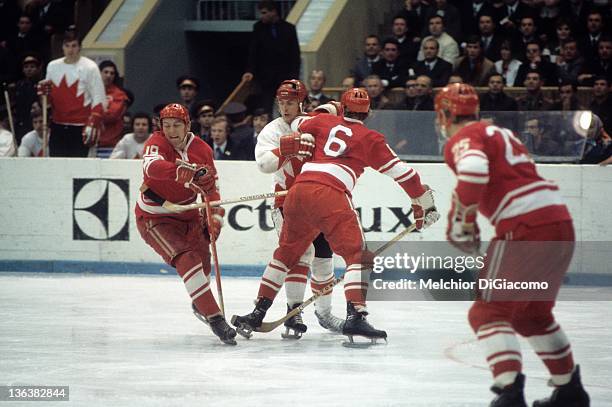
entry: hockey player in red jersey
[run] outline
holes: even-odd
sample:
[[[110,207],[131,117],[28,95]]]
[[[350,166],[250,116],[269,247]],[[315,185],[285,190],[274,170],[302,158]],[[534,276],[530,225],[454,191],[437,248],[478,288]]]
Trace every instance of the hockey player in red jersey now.
[[[274,174],[274,191],[288,190],[292,186],[303,165],[305,159],[309,159],[312,152],[312,146],[307,146],[301,151],[295,151],[292,133],[290,125],[298,116],[303,115],[302,110],[304,101],[307,96],[307,89],[301,81],[293,79],[284,81],[277,90],[276,97],[281,116],[266,125],[258,136],[255,151],[257,165],[261,172]],[[284,279],[288,311],[301,305],[303,301],[309,271],[311,271],[311,289],[315,294],[334,280],[332,251],[323,234],[319,234],[297,263],[288,273],[284,274],[269,270],[263,274],[258,296],[273,300],[283,284]],[[332,295],[331,291],[315,300],[315,314],[323,327],[332,331],[341,332],[344,321],[331,313],[331,303]],[[300,313],[285,322],[286,331],[283,335],[284,338],[299,338],[307,328],[303,321]],[[279,234],[283,223],[284,196],[275,199],[272,214],[274,225]],[[319,106],[318,111],[336,111],[334,104]],[[294,331],[291,336],[289,331]]]
[[[436,123],[442,134],[449,137],[444,149],[445,162],[457,176],[457,185],[453,192],[452,207],[448,216],[447,238],[452,244],[466,252],[477,252],[480,243],[477,212],[489,219],[495,228],[496,235],[487,251],[486,263],[480,278],[486,280],[497,279],[520,280],[528,274],[544,276],[554,288],[547,298],[523,297],[519,292],[514,300],[490,288],[481,289],[469,312],[469,322],[485,350],[494,381],[492,389],[497,395],[490,405],[494,407],[526,406],[520,349],[516,334],[525,336],[551,374],[551,381],[556,387],[551,397],[534,403],[538,407],[589,406],[589,398],[581,384],[578,366],[574,364],[569,340],[554,318],[552,311],[559,286],[568,268],[573,252],[574,231],[570,214],[562,202],[557,185],[540,177],[526,148],[511,131],[488,122],[478,120],[479,98],[473,87],[465,84],[452,84],[440,91],[435,99]]]
[[[212,150],[206,143],[189,131],[190,125],[189,113],[185,107],[179,104],[169,104],[160,111],[161,131],[155,131],[145,144],[143,160],[143,170],[144,182],[136,207],[136,218],[138,230],[145,241],[170,265],[176,268],[183,281],[192,301],[193,310],[197,317],[209,324],[213,332],[225,343],[235,345],[235,330],[228,325],[218,306],[210,289],[210,235],[219,236],[223,213],[223,208],[214,208],[213,225],[206,224],[206,217],[197,210],[188,211],[177,214],[167,210],[161,205],[167,200],[175,203],[186,204],[195,202],[198,193],[205,195],[212,201],[220,198],[216,184],[217,179]]]
[[[365,295],[368,286],[367,273],[362,264],[365,244],[360,223],[351,201],[351,193],[357,180],[366,167],[371,167],[395,180],[411,197],[416,225],[420,229],[435,223],[439,216],[435,208],[432,191],[421,184],[418,173],[399,159],[386,143],[383,135],[365,127],[362,121],[369,115],[370,101],[366,90],[354,88],[344,93],[341,102],[342,116],[323,113],[309,118],[299,118],[291,124],[299,132],[280,141],[283,146],[292,143],[295,151],[301,150],[306,143],[314,140],[315,146],[312,160],[305,163],[284,203],[284,220],[281,231],[279,246],[264,273],[284,275],[295,265],[316,236],[323,232],[334,253],[343,257],[347,266],[345,276],[344,290],[347,303],[347,317],[342,332],[352,340],[353,334],[373,339],[387,337],[386,331],[374,329],[366,320],[367,313]],[[248,328],[255,328],[260,326],[267,310],[265,297],[259,297],[253,313],[237,318],[238,325]]]

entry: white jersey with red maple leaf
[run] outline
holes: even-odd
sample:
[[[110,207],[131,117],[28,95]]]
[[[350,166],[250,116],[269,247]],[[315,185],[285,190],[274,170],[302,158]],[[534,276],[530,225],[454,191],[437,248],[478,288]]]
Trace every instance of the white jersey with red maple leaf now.
[[[54,123],[69,125],[85,125],[93,111],[102,114],[105,108],[106,100],[106,95],[99,69],[95,62],[86,57],[80,56],[76,63],[66,63],[63,57],[52,61],[48,65],[46,79],[53,81],[50,96],[50,101],[52,108],[52,119]]]
[[[280,137],[289,134],[293,132],[289,124],[288,125],[281,116],[266,125],[262,130],[257,137],[257,143],[255,149],[255,156],[258,167],[263,173],[274,173],[274,192],[287,190],[292,186],[303,165],[303,161],[296,158],[287,159],[280,156],[279,148],[280,146]],[[275,209],[281,207],[284,201],[284,197],[276,197],[274,204]]]

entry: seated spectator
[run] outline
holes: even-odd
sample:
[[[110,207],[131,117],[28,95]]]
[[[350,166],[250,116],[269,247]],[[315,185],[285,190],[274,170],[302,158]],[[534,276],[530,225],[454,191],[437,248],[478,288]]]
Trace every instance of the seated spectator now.
[[[106,60],[99,64],[100,72],[105,89],[107,102],[107,108],[102,115],[103,129],[101,132],[97,147],[96,157],[100,158],[108,158],[121,138],[123,133],[123,116],[127,110],[127,94],[118,86],[119,80],[119,74],[116,66],[112,61]]]
[[[454,73],[460,75],[463,79],[465,83],[478,87],[481,86],[486,86],[489,75],[495,71],[495,66],[493,62],[484,57],[480,40],[478,36],[470,36],[466,42],[466,55],[458,58],[455,62],[455,68]]]
[[[528,71],[529,72],[535,70],[540,73],[540,77],[544,84],[544,86],[558,86],[558,75],[557,73],[558,69],[556,65],[548,61],[542,56],[540,42],[533,41],[528,43],[526,49],[527,60],[519,68],[515,82],[518,83],[524,83]]]
[[[544,111],[549,110],[552,105],[552,102],[544,97],[541,90],[542,82],[539,71],[533,70],[527,73],[524,83],[526,90],[526,95],[517,99],[518,110],[531,111]]]
[[[478,33],[483,49],[485,57],[492,61],[496,61],[500,59],[500,50],[503,39],[496,31],[496,26],[491,14],[481,14],[478,19]]]
[[[500,50],[501,59],[495,62],[495,67],[497,72],[501,74],[504,78],[506,85],[510,87],[517,86],[520,84],[516,83],[516,78],[519,69],[522,64],[522,62],[514,58],[514,56],[511,45],[509,41],[503,41]]]
[[[322,104],[316,99],[311,99],[307,98],[304,102],[304,104],[303,108],[304,112],[309,113],[313,112],[316,108],[320,106]]]
[[[405,17],[399,15],[394,18],[392,24],[392,31],[393,37],[397,40],[399,48],[399,59],[405,67],[407,66],[416,59],[419,48],[420,41],[414,41],[414,36],[410,35],[408,23]]]
[[[517,102],[511,97],[504,93],[504,79],[502,75],[498,73],[494,73],[489,76],[488,85],[488,92],[480,96],[480,111],[517,111]]]
[[[331,98],[323,94],[322,90],[325,85],[326,81],[326,77],[324,71],[319,69],[316,69],[311,72],[309,79],[309,92],[308,96],[311,100],[316,99],[320,104],[324,104],[331,100]]]
[[[610,87],[612,83],[606,77],[597,77],[594,81],[592,92],[594,97],[589,107],[593,114],[597,115],[602,122],[604,128],[608,134],[612,134],[612,97],[610,94]]]
[[[196,105],[196,110],[197,120],[195,124],[196,125],[192,124],[192,131],[196,134],[203,140],[209,144],[211,143],[210,136],[210,128],[215,116],[214,115],[214,106],[212,100],[201,100]]]
[[[179,92],[181,103],[189,110],[192,122],[195,121],[195,112],[192,110],[195,108],[196,100],[199,90],[200,85],[199,80],[195,77],[191,75],[183,75],[176,79],[176,85]]]
[[[214,160],[243,160],[245,155],[249,152],[241,151],[239,146],[235,145],[229,134],[230,129],[227,121],[223,118],[218,117],[213,120],[211,127],[211,138],[214,155]]]
[[[431,3],[426,13],[425,19],[428,21],[433,16],[438,16],[443,18],[445,25],[445,30],[455,41],[459,42],[462,40],[461,17],[458,9],[453,4],[449,4],[447,0],[437,0],[429,3]]]
[[[347,76],[342,80],[341,85],[343,91],[354,88],[358,85],[354,76]]]
[[[31,16],[27,14],[22,14],[19,18],[17,25],[18,31],[10,41],[9,46],[15,55],[20,56],[30,52],[40,53],[42,49],[42,38],[37,30],[34,29],[33,22]]]
[[[431,38],[436,39],[439,45],[439,49],[438,56],[448,62],[453,64],[459,55],[459,51],[457,43],[450,35],[445,32],[444,20],[441,16],[434,15],[429,18],[428,24],[430,35],[424,38],[417,59],[420,61],[424,60],[424,54],[423,45],[425,41]]]
[[[260,108],[253,111],[253,127],[254,131],[253,138],[256,145],[257,136],[270,121],[270,114],[262,109]]]
[[[18,149],[18,157],[43,157],[43,121],[42,112],[39,110],[34,110],[31,115],[32,117],[32,130],[25,135],[22,139]]]
[[[545,156],[556,156],[561,154],[561,147],[558,141],[554,139],[551,132],[542,125],[540,119],[536,118],[529,118],[525,124],[525,131],[520,135],[521,140],[531,154]]]
[[[408,67],[399,60],[399,43],[393,38],[388,38],[383,41],[382,59],[374,64],[372,70],[373,74],[379,76],[385,88],[391,88],[403,86],[405,82]]]
[[[582,72],[578,76],[578,81],[581,85],[592,86],[593,82],[593,78],[602,76],[607,78],[610,83],[612,83],[612,38],[608,37],[601,37],[601,38],[598,44],[598,58],[586,62],[583,66]]]
[[[15,124],[16,138],[18,143],[25,134],[31,130],[32,120],[30,115],[33,104],[38,102],[38,97],[36,87],[41,78],[41,58],[36,54],[30,53],[25,55],[22,61],[22,68],[23,78],[16,83],[15,88]]]
[[[517,0],[499,0],[497,1],[493,1],[494,13],[495,13],[494,17],[499,26],[503,28],[505,37],[510,37],[517,32],[523,17],[533,15],[533,9],[532,7]]]
[[[240,158],[235,159],[248,160],[255,160],[254,152],[255,146],[253,136],[253,128],[251,124],[251,116],[247,116],[246,106],[243,103],[231,102],[222,110],[226,115],[231,132],[229,137],[232,141],[233,150],[242,152]]]
[[[407,110],[409,106],[413,106],[414,102],[414,98],[417,96],[416,91],[416,77],[412,76],[406,81],[404,90],[405,98],[400,102],[390,108],[392,110]]]
[[[571,111],[584,110],[583,106],[581,106],[579,101],[576,95],[577,88],[574,82],[569,82],[565,81],[561,82],[558,88],[559,94],[560,99],[551,106],[551,110],[556,111]]]
[[[7,128],[8,111],[4,105],[0,105],[0,157],[12,157],[16,155],[17,149],[14,136]]]
[[[598,135],[595,138],[592,143],[587,143],[582,160],[579,162],[582,164],[591,164],[608,165],[612,163],[612,139],[605,130],[606,129],[601,128]]]
[[[414,40],[420,42],[422,36],[427,28],[425,23],[427,11],[430,6],[428,0],[407,0],[403,2],[404,4],[404,8],[398,12],[398,15],[403,16],[407,22],[409,29],[413,32],[409,33],[414,36]]]
[[[368,94],[370,98],[370,105],[372,110],[383,109],[387,109],[392,106],[388,98],[383,95],[384,89],[381,79],[376,75],[371,75],[366,77],[363,82]]]
[[[540,7],[538,19],[539,31],[540,39],[547,42],[551,39],[555,37],[556,31],[556,24],[557,20],[561,14],[560,0],[546,0],[542,6]]]
[[[111,159],[139,159],[143,157],[144,145],[152,133],[151,132],[151,128],[152,122],[150,117],[147,113],[141,112],[134,114],[132,122],[132,132],[124,135],[114,148],[110,156]]]
[[[424,57],[423,61],[418,61],[413,65],[414,75],[425,75],[430,77],[432,81],[433,87],[441,87],[446,85],[451,74],[452,73],[453,65],[438,57],[439,47],[438,43],[434,38],[430,38],[423,41],[423,46],[422,46]]]
[[[598,55],[598,46],[603,34],[604,22],[603,16],[601,12],[595,9],[588,14],[587,21],[587,32],[579,41],[579,47],[584,58],[587,61],[595,60]]]
[[[564,41],[561,54],[556,62],[558,69],[559,80],[572,83],[577,83],[579,74],[583,69],[584,59],[581,57],[577,48],[577,42],[573,38],[569,38]]]
[[[570,38],[576,38],[572,34],[572,30],[569,21],[563,17],[559,17],[556,22],[556,29],[555,27],[556,36],[548,38],[547,48],[550,50],[550,56],[551,62],[555,63],[557,62],[557,58],[561,55],[563,43]]]
[[[452,74],[449,78],[448,85],[454,84],[457,83],[464,83],[463,79],[460,75],[456,74]]]
[[[373,73],[372,70],[373,65],[381,59],[380,55],[381,49],[379,36],[374,35],[370,35],[366,37],[364,47],[364,55],[356,63],[351,72],[351,73],[355,78],[358,83],[361,83],[365,78]]]
[[[413,94],[413,92],[408,89],[408,81],[405,92],[407,96],[401,104],[395,107],[400,110],[423,111],[433,111],[434,109],[432,93],[431,79],[425,75],[421,75],[416,78],[414,88],[414,97],[408,97],[408,95]]]
[[[483,0],[476,0],[474,1],[463,1],[459,10],[461,14],[461,18],[463,33],[464,36],[477,35],[483,35],[479,28],[480,17],[484,15],[489,16],[492,20],[493,12],[492,6],[487,2]],[[491,60],[496,60],[496,58]]]
[[[533,42],[539,42],[539,39],[536,34],[537,33],[537,29],[534,17],[529,15],[521,18],[519,28],[519,35],[515,37],[513,35],[507,38],[514,38],[513,49],[516,55],[518,55],[522,62],[527,62],[529,59],[526,51],[528,43]]]
[[[162,109],[167,105],[165,104],[158,104],[153,107],[152,121],[152,132],[159,131],[161,130],[160,119],[160,113]]]

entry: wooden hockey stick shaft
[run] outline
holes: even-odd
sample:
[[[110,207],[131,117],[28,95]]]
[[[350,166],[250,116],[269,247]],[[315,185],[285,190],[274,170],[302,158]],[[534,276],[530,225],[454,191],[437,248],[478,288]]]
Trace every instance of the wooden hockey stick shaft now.
[[[287,195],[288,191],[279,191],[277,192],[258,194],[228,199],[223,199],[215,201],[210,201],[209,204],[211,207],[227,205],[230,204],[256,200],[279,197]],[[166,201],[163,205],[164,208],[174,212],[182,212],[195,209],[206,208],[206,202],[181,205]]]
[[[217,114],[221,113],[226,106],[232,101],[237,94],[243,87],[249,81],[245,80],[241,80],[241,82],[239,83],[225,100],[219,108],[216,113]]]
[[[224,306],[224,302],[221,281],[221,272],[219,264],[216,243],[216,236],[210,231],[213,225],[212,208],[209,200],[207,196],[203,194],[203,198],[205,206],[205,210],[209,232],[210,240],[210,244],[212,257],[215,270],[215,277],[217,289],[219,300],[219,304],[222,315],[225,317]]]
[[[305,301],[299,306],[294,309],[278,320],[270,322],[263,322],[260,327],[254,330],[256,332],[260,332],[264,333],[269,332],[281,325],[286,321],[301,312],[318,298],[328,293],[338,284],[343,281],[344,275],[342,275],[331,283],[322,289],[319,293],[315,294]],[[391,239],[373,253],[374,257],[380,254],[386,250],[407,235],[416,230],[416,224],[412,224]]]
[[[48,95],[44,94],[42,96],[42,108],[43,130],[43,157],[48,157],[49,153],[48,148],[49,150],[49,138],[48,115]]]
[[[3,85],[4,91],[5,105],[7,109],[7,113],[8,117],[10,130],[13,136],[13,142],[15,146],[15,149],[17,149],[16,136],[14,123],[13,119],[9,93],[8,90],[7,85],[5,82]],[[15,153],[16,155],[16,150]]]

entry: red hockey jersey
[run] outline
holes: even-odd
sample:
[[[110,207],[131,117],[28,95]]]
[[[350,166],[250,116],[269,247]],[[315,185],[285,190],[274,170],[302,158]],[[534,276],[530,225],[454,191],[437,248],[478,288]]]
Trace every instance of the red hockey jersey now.
[[[178,151],[169,143],[161,132],[157,131],[147,140],[144,147],[143,166],[144,183],[154,192],[163,199],[180,204],[194,203],[197,195],[190,189],[175,181],[176,177],[176,159],[208,166],[214,168],[213,151],[207,143],[191,133],[187,134],[188,140],[183,150]],[[169,211],[149,198],[141,192],[136,205],[136,212],[137,216],[153,217],[168,216],[183,220],[196,219],[199,215],[198,210],[193,210],[176,214]],[[219,200],[219,195],[218,191],[208,196],[210,200]]]
[[[539,176],[535,165],[526,148],[510,130],[482,121],[468,125],[451,137],[444,148],[444,157],[447,164],[457,176],[458,183],[455,191],[463,205],[479,204],[479,211],[495,225],[497,234],[501,235],[513,229],[520,223],[531,225],[547,224],[572,219],[562,200],[556,184]]]
[[[309,181],[325,184],[350,194],[359,178],[363,173],[366,167],[370,167],[394,179],[413,198],[420,196],[425,192],[417,172],[407,164],[401,161],[387,143],[383,135],[366,127],[361,121],[329,114],[321,114],[299,123],[298,130],[302,133],[311,133],[315,138],[315,150],[312,160],[303,165],[301,174],[297,178],[296,183]]]

